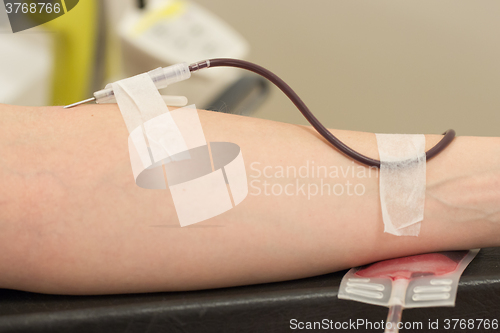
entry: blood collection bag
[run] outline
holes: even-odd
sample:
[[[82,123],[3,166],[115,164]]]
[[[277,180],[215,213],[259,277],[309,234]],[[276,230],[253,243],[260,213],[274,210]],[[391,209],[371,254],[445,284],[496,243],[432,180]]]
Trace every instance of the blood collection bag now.
[[[465,251],[453,251],[423,254],[387,260],[351,269],[343,278],[339,290],[338,298],[357,301],[370,304],[386,306],[390,309],[387,321],[394,328],[400,320],[402,308],[409,308],[443,306],[454,306],[460,276],[479,251],[479,249]]]

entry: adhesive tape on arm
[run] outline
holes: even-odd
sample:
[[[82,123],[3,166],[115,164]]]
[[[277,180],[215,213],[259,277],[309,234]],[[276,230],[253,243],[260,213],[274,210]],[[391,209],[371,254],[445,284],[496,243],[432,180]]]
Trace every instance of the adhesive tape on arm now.
[[[132,170],[137,186],[149,189],[170,189],[173,201],[181,226],[193,224],[221,214],[242,202],[248,194],[248,188],[245,167],[240,147],[231,142],[214,142],[207,144],[196,108],[192,106],[170,111],[147,73],[112,83],[117,102],[130,134],[128,140]]]
[[[380,198],[385,232],[400,236],[419,236],[420,226],[424,216],[424,210],[426,183],[425,135],[387,134],[376,134],[377,144],[381,162],[379,179],[380,185]]]

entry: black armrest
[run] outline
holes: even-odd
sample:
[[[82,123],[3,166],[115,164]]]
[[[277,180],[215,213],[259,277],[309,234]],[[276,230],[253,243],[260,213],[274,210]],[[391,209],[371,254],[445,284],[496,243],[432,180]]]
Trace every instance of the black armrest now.
[[[341,322],[363,320],[374,322],[386,321],[387,308],[337,299],[338,287],[345,271],[315,277],[284,282],[200,291],[98,296],[59,296],[0,289],[0,332],[83,332],[87,333],[140,332],[280,332],[301,331],[291,329],[290,320],[295,319],[299,322],[320,322],[324,319]],[[403,322],[423,322],[423,330],[404,330],[404,332],[425,332],[429,321],[439,320],[440,329],[431,332],[460,332],[461,330],[444,329],[444,319],[500,319],[500,248],[484,248],[476,257],[462,275],[455,308],[430,308],[408,309],[403,312]],[[484,330],[473,329],[468,331],[480,333]],[[484,332],[495,332],[491,329]]]

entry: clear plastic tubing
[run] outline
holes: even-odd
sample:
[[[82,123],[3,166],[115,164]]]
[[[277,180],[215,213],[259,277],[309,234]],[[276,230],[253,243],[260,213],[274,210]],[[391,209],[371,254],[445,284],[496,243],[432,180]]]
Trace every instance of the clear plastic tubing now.
[[[402,305],[396,304],[398,305],[393,305],[389,307],[389,311],[386,323],[386,326],[385,333],[395,333],[399,332],[398,324],[401,322],[403,307]]]
[[[147,72],[153,81],[157,89],[162,89],[173,83],[185,80],[191,77],[191,72],[187,63],[180,63],[164,68],[160,67],[151,71]],[[95,99],[96,103],[114,103],[116,102],[113,90],[108,84],[107,88],[97,91],[94,94]]]
[[[391,294],[389,304],[389,311],[386,323],[386,327],[384,333],[398,333],[399,331],[398,325],[401,321],[403,308],[405,301],[406,290],[409,284],[409,280],[404,278],[396,278],[393,282]]]

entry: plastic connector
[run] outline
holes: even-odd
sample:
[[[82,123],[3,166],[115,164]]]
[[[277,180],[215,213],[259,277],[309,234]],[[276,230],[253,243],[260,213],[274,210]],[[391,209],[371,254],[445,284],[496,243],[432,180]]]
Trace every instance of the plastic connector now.
[[[189,69],[191,72],[195,72],[202,69],[211,67],[210,66],[210,60],[203,60],[205,61],[200,61],[189,65]]]
[[[180,63],[168,67],[155,69],[148,72],[155,85],[159,89],[164,88],[173,83],[179,82],[187,79],[191,77],[191,73],[187,64],[188,63]]]

